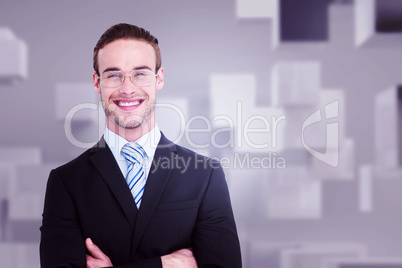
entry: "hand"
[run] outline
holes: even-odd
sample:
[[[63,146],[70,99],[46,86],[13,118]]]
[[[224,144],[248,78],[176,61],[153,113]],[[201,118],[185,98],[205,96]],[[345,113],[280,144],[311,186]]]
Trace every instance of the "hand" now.
[[[91,256],[87,254],[86,256],[86,260],[87,268],[109,267],[113,266],[110,260],[99,248],[99,247],[94,244],[90,238],[87,238],[85,242],[88,251],[93,255]]]
[[[176,251],[168,255],[165,255],[161,257],[162,265],[163,268],[197,268],[197,264],[193,255],[192,251],[189,249],[183,249]]]

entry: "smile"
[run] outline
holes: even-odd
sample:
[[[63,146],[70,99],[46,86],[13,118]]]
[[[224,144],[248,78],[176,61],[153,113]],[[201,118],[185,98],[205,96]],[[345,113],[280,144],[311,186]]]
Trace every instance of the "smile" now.
[[[122,100],[114,101],[115,104],[121,107],[139,106],[137,105],[139,105],[145,100],[139,99],[135,100],[125,101]]]

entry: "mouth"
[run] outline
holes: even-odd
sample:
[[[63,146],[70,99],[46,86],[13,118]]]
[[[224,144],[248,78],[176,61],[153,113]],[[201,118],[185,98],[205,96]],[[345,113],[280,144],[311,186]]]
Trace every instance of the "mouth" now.
[[[125,109],[136,108],[141,105],[144,101],[144,99],[130,99],[128,100],[114,100],[113,102],[120,108]]]

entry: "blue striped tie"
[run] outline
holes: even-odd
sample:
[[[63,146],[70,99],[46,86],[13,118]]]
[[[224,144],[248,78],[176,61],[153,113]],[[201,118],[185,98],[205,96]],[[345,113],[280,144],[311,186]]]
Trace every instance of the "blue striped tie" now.
[[[121,153],[125,158],[127,162],[127,170],[126,181],[134,198],[137,208],[139,209],[141,202],[146,181],[146,175],[144,165],[145,165],[144,161],[147,157],[146,153],[142,147],[138,143],[129,143],[125,144],[121,150]]]

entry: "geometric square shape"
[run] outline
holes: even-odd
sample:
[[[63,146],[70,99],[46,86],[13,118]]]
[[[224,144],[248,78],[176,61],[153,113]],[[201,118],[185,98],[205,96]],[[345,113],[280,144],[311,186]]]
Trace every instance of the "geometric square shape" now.
[[[325,268],[402,268],[402,259],[400,258],[385,257],[381,258],[369,257],[364,258],[354,259],[341,259],[343,258],[328,260],[325,263]]]
[[[301,247],[301,242],[279,242],[267,241],[261,237],[259,240],[253,239],[249,244],[249,259],[246,267],[262,267],[277,268],[281,268],[281,252],[285,249],[296,249]]]
[[[323,179],[353,179],[356,177],[354,176],[355,152],[354,141],[351,139],[345,139],[341,147],[337,150],[326,149],[325,155],[332,157],[338,157],[338,165],[335,167],[329,165],[314,157],[312,157],[312,172],[316,178]]]
[[[355,46],[378,48],[399,48],[402,44],[402,8],[399,0],[355,0]]]
[[[307,244],[301,248],[295,249],[284,249],[281,254],[281,267],[286,268],[302,268],[323,267],[323,263],[328,260],[335,258],[345,258],[355,259],[367,256],[367,247],[363,245],[353,244],[319,244],[311,245]]]
[[[35,268],[40,266],[39,253],[38,255],[39,247],[38,242],[32,243],[26,243],[28,242],[20,243],[15,242],[11,243],[6,243],[2,242],[4,243],[0,243],[0,259],[2,263],[2,267],[25,268]]]
[[[5,83],[9,83],[27,78],[28,68],[28,54],[27,47],[25,42],[15,37],[15,36],[9,28],[0,28],[0,82]]]
[[[288,167],[282,170],[277,170],[275,178],[268,178],[268,190],[267,194],[268,214],[268,219],[320,219],[322,216],[322,193],[321,182],[313,177],[309,172],[307,167],[303,166],[297,167]]]
[[[282,109],[270,107],[254,107],[246,109],[241,106],[238,110],[238,118],[233,132],[233,136],[235,152],[249,152],[264,153],[281,151],[284,145],[285,141],[283,138],[285,134],[286,118]]]
[[[9,198],[9,219],[41,219],[41,216],[43,208],[43,202],[45,194],[48,177],[51,170],[60,165],[57,163],[52,164],[32,165],[19,165],[17,170],[15,179],[12,183]]]
[[[375,28],[377,32],[392,33],[398,32],[401,33],[402,31],[402,5],[400,0],[377,0],[376,5],[376,17]]]
[[[25,193],[23,194],[11,195],[9,202],[9,220],[39,220],[42,218],[41,215],[43,211],[43,205],[44,195],[37,193]]]
[[[245,18],[249,19],[274,18],[278,17],[279,8],[278,10],[279,5],[278,0],[236,0],[236,5],[237,17],[241,19],[245,19]]]
[[[362,165],[359,169],[359,178],[358,176],[359,182],[358,180],[359,186],[359,208],[360,212],[367,213],[372,212],[373,208],[373,188],[372,190],[373,184],[373,167],[369,165]]]
[[[159,97],[156,106],[156,121],[159,127],[164,133],[167,138],[176,143],[179,143],[186,138],[185,133],[186,129],[186,125],[190,119],[189,114],[189,102],[187,98],[181,97],[174,97],[169,98],[163,97]]]
[[[311,107],[303,106],[305,107],[301,107],[289,108],[285,109],[286,120],[284,122],[284,131],[282,139],[284,140],[284,148],[289,149],[305,150],[303,146],[303,139],[306,145],[307,144],[312,147],[317,147],[316,145],[324,144],[324,139],[326,135],[325,128],[322,124],[318,123],[307,125],[303,130],[303,126],[307,118],[313,113],[314,109]]]
[[[56,86],[55,102],[56,118],[61,121],[65,120],[67,116],[72,117],[73,121],[81,121],[85,122],[90,121],[95,122],[98,118],[98,110],[102,109],[98,102],[98,97],[93,88],[94,88],[93,84],[89,83],[61,83]]]
[[[281,0],[280,9],[280,38],[282,42],[313,41],[327,41],[328,39],[328,5],[331,0]]]
[[[319,62],[309,61],[297,62],[276,62],[272,70],[272,103],[274,106],[287,107],[287,106],[294,107],[317,106],[319,102],[319,92],[321,85],[321,67]]]
[[[3,200],[7,200],[9,197],[11,192],[12,186],[12,185],[15,181],[16,175],[16,171],[17,169],[15,165],[5,164],[0,164],[0,201]],[[1,214],[0,217],[1,219]]]
[[[232,120],[232,122],[237,122],[238,110],[240,105],[245,112],[255,107],[256,97],[256,77],[252,74],[212,74],[210,77],[210,88],[211,112],[211,117],[220,116],[225,116]],[[219,121],[215,123],[219,124]]]
[[[26,164],[40,164],[42,160],[42,155],[40,147],[18,146],[2,146],[0,149],[0,163],[5,164],[13,165]]]
[[[319,94],[320,98],[319,104],[316,108],[315,114],[319,109],[320,113],[320,121],[314,121],[310,124],[307,125],[303,132],[303,138],[308,146],[325,153],[326,150],[337,150],[338,148],[343,146],[343,141],[345,140],[346,112],[346,104],[343,90],[320,90]],[[311,115],[306,116],[305,121]],[[310,111],[313,116],[313,110]]]
[[[401,113],[402,111],[402,100],[399,96],[399,86],[396,86],[377,94],[375,98],[375,150],[376,162],[378,166],[390,168],[400,167],[402,164],[402,117]]]
[[[231,129],[233,145],[236,151],[245,152],[245,151],[254,152],[260,152],[264,150],[278,151],[280,146],[276,142],[281,130],[276,129],[276,125],[279,124],[283,130],[281,122],[284,118],[282,109],[271,107],[260,107],[256,106],[256,77],[252,74],[214,74],[210,76],[210,86],[211,114],[213,127],[223,129]]]
[[[266,211],[268,204],[265,197],[268,193],[268,182],[272,172],[271,170],[262,168],[258,169],[252,168],[247,165],[248,161],[243,161],[247,164],[243,167],[238,164],[244,159],[244,155],[237,154],[236,157],[230,160],[230,167],[227,167],[223,164],[225,168],[226,179],[228,184],[232,202],[232,206],[236,217],[239,221],[247,220],[248,222],[251,217],[257,222],[259,218],[264,219],[266,215],[261,215],[261,211]],[[240,161],[235,159],[241,159]]]

